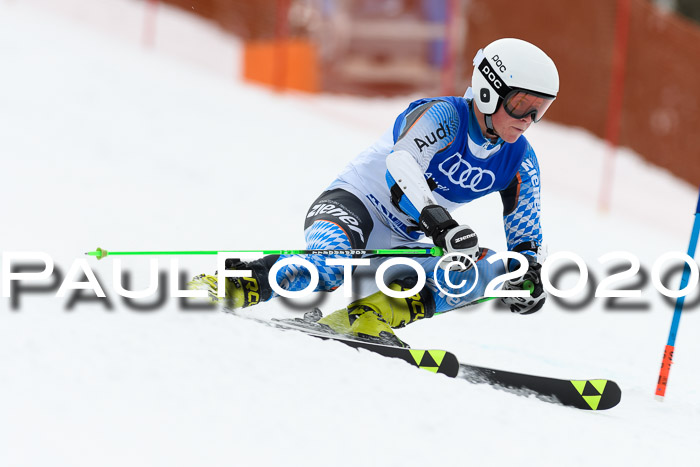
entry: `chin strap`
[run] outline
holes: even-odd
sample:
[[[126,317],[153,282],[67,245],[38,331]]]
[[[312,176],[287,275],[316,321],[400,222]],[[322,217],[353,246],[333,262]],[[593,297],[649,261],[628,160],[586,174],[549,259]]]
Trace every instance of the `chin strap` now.
[[[493,127],[492,118],[492,114],[484,114],[484,120],[486,127],[486,133],[496,138],[500,137]],[[494,112],[494,113],[499,110],[500,104],[501,99],[499,97],[499,101]]]
[[[484,115],[484,118],[486,126],[486,132],[490,135],[492,135],[496,137],[500,136],[496,133],[492,123],[492,116],[490,115]]]

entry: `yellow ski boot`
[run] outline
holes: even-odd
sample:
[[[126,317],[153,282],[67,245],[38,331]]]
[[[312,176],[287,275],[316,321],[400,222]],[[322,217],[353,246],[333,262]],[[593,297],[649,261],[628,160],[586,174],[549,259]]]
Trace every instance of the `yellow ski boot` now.
[[[270,298],[271,290],[267,287],[261,285],[258,279],[265,270],[264,260],[248,263],[244,263],[237,259],[227,259],[226,264],[226,270],[252,270],[252,277],[228,277],[224,279],[225,289],[225,298],[218,297],[218,280],[217,275],[200,274],[192,279],[188,284],[189,290],[207,290],[210,302],[215,303],[222,303],[225,308],[234,310],[255,305]]]
[[[216,276],[201,274],[192,279],[188,284],[189,290],[207,290],[209,300],[213,303],[223,303],[226,308],[233,309],[237,309],[257,305],[260,301],[260,297],[258,281],[254,278],[248,277],[225,278],[225,298],[218,297],[218,280]]]
[[[351,303],[347,308],[336,311],[318,321],[321,324],[325,324],[338,333],[373,339],[385,344],[407,347],[395,334],[392,328],[399,328],[413,322],[433,315],[435,310],[429,290],[425,289],[416,295],[406,298],[393,298],[379,292]],[[414,285],[407,281],[396,281],[389,285],[390,290],[401,291],[408,290]]]

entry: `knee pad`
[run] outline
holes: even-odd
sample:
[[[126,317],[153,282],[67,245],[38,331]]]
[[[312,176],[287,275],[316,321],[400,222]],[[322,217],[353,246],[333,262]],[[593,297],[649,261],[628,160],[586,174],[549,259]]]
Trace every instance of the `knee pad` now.
[[[343,229],[338,225],[330,221],[322,220],[316,220],[307,229],[305,233],[307,249],[346,249],[348,250],[352,248],[351,240]],[[327,291],[334,290],[343,284],[344,276],[344,268],[341,266],[332,266],[326,264],[326,259],[333,258],[341,258],[341,255],[330,255],[326,256],[318,255],[310,255],[305,258],[309,261],[317,268],[319,275],[319,284],[318,289]]]

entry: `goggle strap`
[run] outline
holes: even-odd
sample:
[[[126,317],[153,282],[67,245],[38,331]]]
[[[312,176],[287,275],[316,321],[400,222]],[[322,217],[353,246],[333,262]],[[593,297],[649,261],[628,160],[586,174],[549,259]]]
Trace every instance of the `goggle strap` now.
[[[494,69],[485,56],[478,67],[479,71],[486,80],[503,100],[511,91],[511,89]]]

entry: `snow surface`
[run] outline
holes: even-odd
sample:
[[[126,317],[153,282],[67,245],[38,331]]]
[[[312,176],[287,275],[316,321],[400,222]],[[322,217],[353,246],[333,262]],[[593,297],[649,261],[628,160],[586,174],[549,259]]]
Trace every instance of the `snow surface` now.
[[[673,309],[647,281],[642,288],[648,310],[606,310],[604,299],[591,299],[578,310],[567,309],[550,300],[542,312],[526,317],[512,315],[489,304],[419,322],[398,333],[415,347],[448,348],[465,362],[564,378],[611,378],[621,385],[624,399],[617,408],[604,412],[583,412],[420,371],[403,363],[293,333],[283,333],[219,311],[187,310],[174,298],[148,311],[131,310],[114,291],[112,260],[87,260],[109,298],[73,303],[50,292],[20,293],[17,307],[8,297],[0,300],[0,466],[432,465],[695,465],[700,427],[700,352],[698,306],[689,306],[683,317],[666,402],[655,402],[653,394]],[[120,250],[301,248],[304,210],[349,159],[379,136],[413,97],[387,100],[281,94],[234,80],[239,45],[208,24],[160,6],[156,48],[142,49],[138,40],[144,3],[106,0],[97,7],[83,0],[0,1],[0,197],[3,207],[0,237],[4,260],[10,251],[43,251],[52,256],[61,280],[83,252],[99,246]],[[647,273],[662,252],[686,250],[697,190],[624,150],[617,152],[614,198],[608,215],[596,211],[596,199],[606,146],[583,130],[542,122],[528,132],[542,166],[544,225],[550,253],[569,250],[584,258],[598,284],[610,267],[596,261],[604,253],[626,249],[638,256]],[[458,217],[472,224],[486,246],[504,248],[499,199],[493,196],[459,210]],[[342,290],[292,303],[270,302],[244,313],[253,317],[294,316],[313,301],[329,312],[345,304]],[[123,260],[136,288],[148,285],[148,259]],[[212,257],[185,257],[179,267],[189,275],[216,268]],[[159,269],[168,272],[169,260],[161,257]],[[576,282],[572,273],[559,286]],[[677,288],[678,273],[666,285]]]

